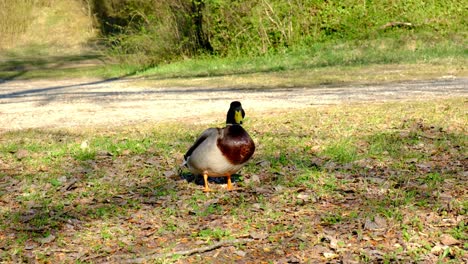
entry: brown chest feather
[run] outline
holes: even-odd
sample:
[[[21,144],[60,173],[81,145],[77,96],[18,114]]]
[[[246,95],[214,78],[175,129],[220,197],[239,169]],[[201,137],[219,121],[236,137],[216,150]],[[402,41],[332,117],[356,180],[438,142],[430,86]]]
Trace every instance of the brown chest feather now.
[[[251,158],[255,150],[255,145],[253,141],[245,130],[241,126],[237,125],[232,125],[224,128],[224,133],[223,137],[219,138],[216,144],[223,154],[231,163],[235,165],[244,163]]]

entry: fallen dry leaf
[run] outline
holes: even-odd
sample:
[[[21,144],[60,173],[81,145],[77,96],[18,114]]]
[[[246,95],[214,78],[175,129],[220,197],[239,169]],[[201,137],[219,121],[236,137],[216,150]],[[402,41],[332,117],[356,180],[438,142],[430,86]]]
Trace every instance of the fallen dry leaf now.
[[[39,242],[42,244],[47,244],[55,240],[56,237],[53,235],[52,234],[48,235],[48,236],[44,238],[38,239],[38,243]]]
[[[444,245],[448,246],[453,245],[460,244],[460,241],[452,237],[451,235],[447,234],[442,234],[440,237],[440,242]]]
[[[437,245],[435,246],[431,249],[431,253],[437,255],[438,255],[442,252],[447,248],[447,246],[443,246]]]
[[[335,253],[329,252],[324,252],[323,255],[326,259],[333,259],[338,257],[339,255]]]
[[[20,149],[16,151],[15,155],[18,160],[21,160],[28,157],[29,155],[29,151],[24,149]]]
[[[256,165],[260,165],[261,167],[266,168],[270,167],[271,163],[270,162],[266,160],[264,160],[257,162]]]
[[[249,180],[252,182],[256,183],[260,183],[260,178],[257,174],[253,174],[250,178]]]
[[[250,232],[250,234],[249,234],[252,238],[257,239],[264,239],[268,237],[268,233],[264,232]]]
[[[325,252],[329,250],[330,249],[321,245],[316,245],[312,247],[311,250],[308,250],[312,253],[311,254],[315,255],[319,255],[324,253]]]
[[[244,251],[240,250],[236,250],[235,252],[234,250],[234,253],[241,257],[244,257],[248,254]]]
[[[80,145],[81,150],[85,150],[89,149],[89,144],[88,140],[84,140]]]
[[[377,216],[374,217],[374,220],[369,219],[371,218],[366,218],[364,226],[365,229],[370,230],[381,230],[386,228],[387,226],[387,221],[383,218],[377,215]]]
[[[168,171],[164,171],[164,176],[170,178],[174,178],[178,177],[177,173],[175,171],[171,170],[166,170]]]
[[[329,242],[329,247],[333,249],[337,249],[338,247],[338,240],[334,237],[330,235],[325,235],[322,240],[322,241],[327,242]]]
[[[310,196],[309,194],[300,193],[296,196],[298,199],[307,200],[311,197]]]

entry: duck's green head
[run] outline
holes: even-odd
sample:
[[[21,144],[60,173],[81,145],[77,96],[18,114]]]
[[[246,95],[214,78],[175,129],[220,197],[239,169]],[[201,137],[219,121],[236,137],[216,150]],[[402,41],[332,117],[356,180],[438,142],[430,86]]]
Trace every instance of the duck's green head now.
[[[231,102],[230,107],[228,111],[226,120],[226,124],[232,124],[230,125],[238,124],[242,124],[244,116],[245,116],[245,112],[242,107],[240,102],[236,101],[232,101],[234,102]]]

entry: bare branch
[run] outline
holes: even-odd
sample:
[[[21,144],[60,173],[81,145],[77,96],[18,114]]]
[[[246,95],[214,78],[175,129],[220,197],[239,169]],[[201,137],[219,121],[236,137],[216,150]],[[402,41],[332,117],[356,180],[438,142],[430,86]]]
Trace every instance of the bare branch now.
[[[415,26],[411,23],[407,22],[389,22],[379,28],[382,30],[389,28],[396,27],[401,27],[412,28]]]
[[[245,244],[254,240],[249,238],[242,238],[244,239],[223,240],[218,242],[211,245],[206,246],[192,249],[172,252],[166,253],[156,253],[141,257],[132,259],[127,259],[123,256],[117,256],[113,259],[119,260],[120,263],[143,263],[151,260],[171,257],[176,255],[187,256],[192,255],[197,253],[201,253],[213,250],[218,248],[232,245],[237,244]]]

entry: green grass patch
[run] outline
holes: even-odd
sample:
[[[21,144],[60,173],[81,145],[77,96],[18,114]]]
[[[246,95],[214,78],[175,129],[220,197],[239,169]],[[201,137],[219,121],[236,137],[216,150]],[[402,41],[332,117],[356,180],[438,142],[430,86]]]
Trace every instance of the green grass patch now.
[[[235,74],[278,73],[296,70],[319,69],[330,67],[334,69],[344,67],[362,67],[383,64],[406,64],[410,65],[424,63],[430,64],[463,65],[466,60],[466,51],[462,43],[452,42],[434,42],[434,45],[425,45],[425,40],[416,40],[402,37],[404,39],[394,38],[385,38],[374,40],[339,40],[314,44],[298,48],[294,48],[282,53],[277,53],[256,57],[244,57],[240,56],[223,58],[215,57],[203,57],[159,66],[139,72],[137,76],[153,77],[155,79],[228,76]],[[411,43],[415,41],[421,43],[414,49],[406,47],[404,43]]]
[[[375,40],[338,40],[289,49],[285,52],[275,53],[252,57],[237,56],[233,57],[202,56],[160,65],[149,68],[139,65],[119,64],[95,51],[81,54],[71,53],[65,56],[51,55],[40,48],[35,48],[30,52],[12,52],[0,54],[3,61],[0,65],[0,78],[4,80],[50,78],[75,78],[86,77],[90,78],[143,77],[152,81],[142,81],[138,84],[164,87],[175,86],[246,87],[305,87],[326,84],[370,83],[433,78],[445,76],[464,76],[468,74],[465,67],[467,56],[464,43],[435,41],[432,45],[426,45],[426,40],[415,40],[411,38],[404,40],[395,37]],[[395,42],[420,43],[416,48],[409,48],[404,44]]]
[[[339,142],[335,142],[331,145],[326,147],[322,153],[322,155],[326,156],[335,161],[343,164],[351,162],[357,160],[358,158],[357,148],[355,147],[353,142],[352,142],[348,139],[343,139],[343,140]]]

